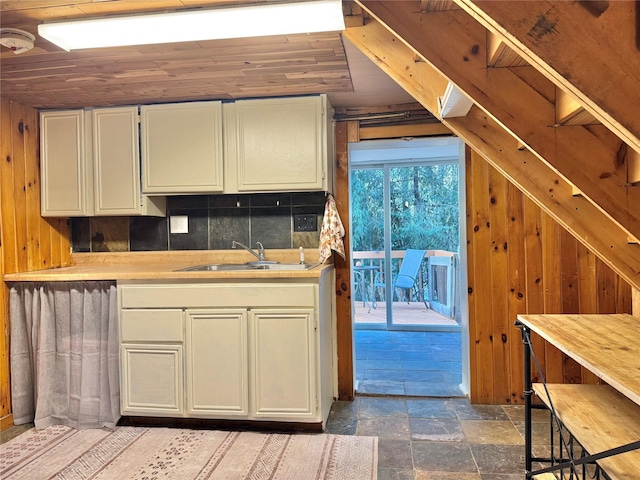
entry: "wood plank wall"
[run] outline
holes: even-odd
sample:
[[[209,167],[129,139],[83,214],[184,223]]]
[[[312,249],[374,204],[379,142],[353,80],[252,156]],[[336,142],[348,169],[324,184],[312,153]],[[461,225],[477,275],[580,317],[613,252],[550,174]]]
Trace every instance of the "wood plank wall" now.
[[[1,97],[0,105],[0,274],[21,272],[68,265],[70,255],[69,232],[67,219],[43,219],[40,215],[40,186],[38,124],[38,114],[36,110]],[[0,304],[2,320],[2,330],[0,334],[0,431],[13,425],[10,400],[8,290],[5,282],[0,282]]]
[[[631,311],[631,294],[630,287],[486,163],[482,158],[469,151],[467,162],[467,216],[470,329],[471,387],[471,402],[489,404],[520,403],[522,399],[522,345],[513,321],[517,313],[610,313]],[[38,157],[37,111],[2,98],[0,134],[1,139],[0,188],[0,274],[69,265],[69,233],[66,219],[41,219],[40,214],[40,195]],[[340,399],[351,399],[353,394],[353,338],[349,282],[337,282],[338,332],[338,369]],[[545,348],[543,340],[535,338],[535,347],[549,380],[593,382],[597,379],[552,348]],[[2,331],[0,335],[0,404],[1,430],[11,425],[8,365],[8,318],[7,289],[4,283],[0,287],[0,306],[2,310]],[[360,141],[357,123],[338,122],[339,181],[335,196],[343,219],[349,219],[344,210],[348,200],[347,143]],[[350,278],[350,261],[338,264],[340,278]]]
[[[496,404],[523,404],[523,348],[519,330],[514,325],[517,313],[631,313],[631,287],[547,215],[477,154],[468,150],[466,159],[468,287],[470,339],[471,389],[471,403]],[[538,337],[533,339],[535,350],[547,381],[565,383],[595,383],[599,379]],[[532,366],[534,381],[541,378]]]

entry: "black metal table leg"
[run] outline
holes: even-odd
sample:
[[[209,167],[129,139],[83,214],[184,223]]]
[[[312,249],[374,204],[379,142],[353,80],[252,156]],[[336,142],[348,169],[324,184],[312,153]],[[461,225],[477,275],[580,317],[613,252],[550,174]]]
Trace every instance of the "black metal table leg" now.
[[[525,472],[527,480],[531,478],[532,468],[532,417],[531,413],[532,405],[532,397],[531,360],[531,348],[528,340],[529,336],[529,329],[523,323],[517,322],[515,324],[521,331],[524,348],[524,402],[525,412],[524,416],[525,426]]]

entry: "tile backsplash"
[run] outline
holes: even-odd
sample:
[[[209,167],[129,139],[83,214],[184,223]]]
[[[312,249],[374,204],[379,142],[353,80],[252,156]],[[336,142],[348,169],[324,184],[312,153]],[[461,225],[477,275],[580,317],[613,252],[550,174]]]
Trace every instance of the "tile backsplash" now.
[[[230,249],[233,240],[252,246],[259,241],[267,248],[318,248],[322,220],[326,198],[323,192],[304,193],[190,196],[175,196],[167,198],[167,217],[106,217],[72,218],[70,222],[73,252],[204,250]],[[293,219],[296,214],[315,214],[318,218],[318,231],[306,232],[293,232]],[[188,233],[169,233],[169,218],[173,215],[184,215],[188,217]]]

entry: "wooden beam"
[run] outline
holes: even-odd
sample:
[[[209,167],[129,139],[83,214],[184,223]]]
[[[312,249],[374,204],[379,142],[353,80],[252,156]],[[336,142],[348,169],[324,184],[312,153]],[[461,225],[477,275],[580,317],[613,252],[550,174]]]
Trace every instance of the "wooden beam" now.
[[[556,87],[556,124],[561,125],[580,125],[595,124],[599,123],[591,113],[587,111],[572,97],[560,88]]]
[[[466,117],[444,119],[443,123],[473,148],[561,225],[575,236],[621,276],[632,285],[640,286],[640,245],[628,245],[623,231],[589,201],[580,197],[573,197],[571,185],[546,164],[527,149],[521,150],[505,149],[506,145],[513,144],[514,138],[489,115],[474,106]],[[423,105],[437,115],[437,97],[439,90],[433,85],[444,85],[447,80],[442,74],[427,62],[414,64],[411,59],[412,49],[392,34],[379,22],[373,21],[364,26],[346,30],[344,35],[389,74]]]
[[[448,81],[443,75],[434,75],[435,71],[431,65],[425,62],[414,62],[414,52],[395,35],[378,22],[372,20],[366,26],[349,28],[344,31],[343,35],[349,40],[418,101],[425,108],[439,119],[437,98],[447,87]],[[430,78],[429,82],[424,82],[424,76]]]
[[[634,188],[640,188],[640,154],[634,150],[630,149],[628,151],[629,156],[628,167],[628,183],[636,186]]]
[[[521,66],[529,65],[528,63],[513,50],[498,36],[488,31],[487,48],[487,66],[497,68]]]
[[[0,158],[4,159],[0,163],[0,211],[2,218],[0,229],[0,242],[3,246],[3,273],[14,273],[19,271],[18,254],[18,246],[16,240],[16,213],[14,208],[13,191],[13,165],[15,161],[11,141],[12,124],[11,111],[11,102],[4,95],[0,100],[0,130],[3,134],[0,138]]]
[[[487,115],[474,106],[466,117],[444,119],[443,123],[472,146],[493,166],[579,241],[594,252],[600,259],[634,287],[640,287],[640,245],[628,243],[621,229],[617,228],[606,216],[589,201],[580,196],[574,196],[571,185],[529,151],[506,151],[503,147],[510,139],[509,134]]]
[[[455,0],[455,2],[506,43],[555,84],[575,96],[586,109],[631,147],[640,152],[640,116],[637,111],[640,100],[640,56],[638,52],[638,2],[626,0],[607,1],[603,9],[588,8],[597,2],[572,2],[544,0],[509,2],[474,0]]]
[[[360,141],[360,130],[359,123],[355,121],[350,121],[346,123],[347,125],[347,143],[356,143]]]
[[[635,317],[639,317],[640,319],[640,289],[636,288],[632,288],[632,313]]]
[[[640,237],[640,192],[630,191],[626,186],[626,164],[619,161],[620,140],[605,129],[572,127],[550,128],[555,122],[555,87],[531,67],[486,69],[486,29],[463,11],[447,11],[434,14],[420,14],[416,1],[390,1],[358,0],[365,10],[397,37],[394,41],[401,42],[422,56],[426,61],[467,94],[481,108],[518,140],[526,144],[533,153],[574,185],[605,214],[629,233]],[[395,67],[396,76],[406,79],[406,74],[399,75]]]
[[[386,126],[366,127],[360,126],[359,140],[374,139],[412,137],[452,135],[452,132],[444,125],[440,123],[430,123],[426,124]]]
[[[351,296],[351,264],[349,242],[350,235],[349,214],[349,187],[348,146],[350,133],[355,127],[357,131],[357,122],[336,122],[336,170],[335,195],[336,205],[345,229],[344,245],[346,254],[346,259],[334,254],[335,273],[336,323],[337,351],[338,363],[337,367],[338,385],[338,400],[354,400],[354,382],[355,378],[354,369],[354,343]]]
[[[0,379],[0,399],[2,403],[0,406],[0,432],[8,428],[13,426],[13,421],[10,390],[10,383],[8,380],[10,376],[10,358],[9,333],[10,329],[9,316],[9,290],[6,282],[0,282]],[[0,276],[4,274],[4,242],[0,241]],[[0,240],[2,240],[2,226],[0,223]],[[0,203],[0,213],[3,207]]]
[[[431,12],[447,10],[460,8],[451,0],[420,0],[421,11],[426,12]]]
[[[345,22],[346,27],[355,26],[360,26],[364,24],[364,18],[362,10],[360,6],[351,1],[343,1],[343,14]]]

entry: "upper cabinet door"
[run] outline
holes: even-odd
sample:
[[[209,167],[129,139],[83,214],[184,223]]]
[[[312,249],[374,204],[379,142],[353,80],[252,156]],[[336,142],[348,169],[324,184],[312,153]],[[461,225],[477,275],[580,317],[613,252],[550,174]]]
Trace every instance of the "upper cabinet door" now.
[[[300,191],[327,190],[327,150],[325,120],[326,110],[326,96],[321,96],[300,97],[248,100],[239,100],[235,102],[235,122],[236,138],[235,147],[237,186],[238,192],[283,191]]]
[[[86,181],[90,174],[86,171],[85,154],[85,138],[84,118],[85,112],[80,110],[44,112],[40,114],[41,149],[41,215],[52,217],[81,216],[86,214],[89,208],[87,204]]]
[[[222,113],[221,102],[217,101],[141,106],[143,192],[150,194],[180,194],[221,192],[223,188],[223,164]]]
[[[94,203],[96,215],[132,215],[139,214],[141,206],[139,152],[138,107],[119,107],[92,110],[94,172]]]

